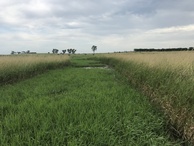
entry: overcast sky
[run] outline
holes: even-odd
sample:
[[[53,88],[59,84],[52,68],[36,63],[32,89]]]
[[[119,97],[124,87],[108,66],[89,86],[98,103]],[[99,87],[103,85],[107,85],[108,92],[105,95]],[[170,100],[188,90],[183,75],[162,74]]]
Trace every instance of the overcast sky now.
[[[77,53],[92,52],[91,49],[92,45],[96,45],[98,48],[97,52],[131,51],[135,48],[157,48],[180,47],[187,47],[194,46],[194,0],[112,0],[0,0],[0,54],[10,54],[11,51],[24,51],[29,50],[39,52],[37,53],[51,52],[54,47],[60,50],[71,48],[77,49]]]

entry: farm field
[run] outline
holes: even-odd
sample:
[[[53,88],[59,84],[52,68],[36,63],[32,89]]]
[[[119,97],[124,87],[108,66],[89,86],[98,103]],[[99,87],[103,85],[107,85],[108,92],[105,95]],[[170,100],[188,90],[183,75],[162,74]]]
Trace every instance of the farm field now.
[[[46,71],[47,70],[58,68],[67,65],[69,61],[69,56],[67,55],[50,55],[47,54],[43,55],[14,55],[0,56],[0,85],[3,85],[9,83],[16,82],[17,80],[21,80],[35,75]]]
[[[151,104],[148,98],[139,93],[131,87],[126,80],[118,72],[108,68],[101,68],[105,65],[88,57],[78,57],[72,57],[71,62],[72,66],[66,67],[61,69],[51,70],[31,78],[13,84],[5,85],[0,88],[0,145],[6,146],[11,145],[73,145],[94,145],[98,146],[103,145],[113,145],[117,146],[132,145],[155,145],[159,146],[180,145],[182,143],[171,139],[166,126],[164,115],[155,107]]]
[[[130,84],[143,94],[148,96],[152,102],[162,109],[166,116],[169,121],[169,128],[175,136],[186,140],[187,141],[192,141],[194,144],[194,91],[194,52],[182,51],[184,52],[143,52],[111,54],[107,54],[102,57],[101,61],[108,64],[112,67],[124,77],[127,79]]]
[[[188,71],[193,70],[194,64],[194,52],[192,51],[174,51],[170,52],[137,52],[123,53],[119,53],[105,54],[104,56],[108,57],[121,59],[127,61],[134,61],[138,63],[143,63],[148,65],[151,67],[156,67],[158,66],[163,67],[167,67],[169,66],[173,68],[182,67],[180,68],[188,69]]]

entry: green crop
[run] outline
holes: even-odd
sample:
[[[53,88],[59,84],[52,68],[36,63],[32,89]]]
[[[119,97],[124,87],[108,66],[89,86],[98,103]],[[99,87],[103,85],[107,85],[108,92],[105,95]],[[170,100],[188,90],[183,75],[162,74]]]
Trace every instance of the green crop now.
[[[148,98],[142,95],[135,90],[131,88],[124,78],[115,71],[107,68],[92,68],[88,69],[79,67],[65,67],[67,68],[52,70],[27,80],[17,83],[0,87],[0,145],[4,146],[13,145],[27,145],[31,146],[38,145],[60,145],[67,145],[74,146],[78,145],[105,146],[124,146],[133,145],[131,146],[155,145],[160,146],[179,145],[181,144],[171,139],[169,134],[166,130],[165,118],[163,114],[149,102]],[[89,65],[94,60],[89,60],[84,65]],[[78,62],[79,58],[75,58],[74,62]]]
[[[194,92],[193,76],[184,74],[182,68],[172,68],[168,67],[164,68],[159,66],[151,67],[145,63],[140,63],[133,61],[125,61],[120,59],[110,58],[100,58],[101,61],[108,64],[118,72],[134,87],[140,91],[140,92],[149,97],[150,101],[156,105],[161,109],[162,109],[167,119],[166,121],[168,124],[168,130],[173,134],[175,138],[180,138],[186,141],[193,141],[194,132],[193,131],[193,126],[194,120],[193,122],[194,96]]]

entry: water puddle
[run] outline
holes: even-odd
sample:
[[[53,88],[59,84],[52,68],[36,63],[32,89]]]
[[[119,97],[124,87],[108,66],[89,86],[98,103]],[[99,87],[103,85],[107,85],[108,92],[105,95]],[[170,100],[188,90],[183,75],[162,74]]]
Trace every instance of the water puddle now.
[[[84,67],[84,69],[104,69],[109,70],[111,69],[107,66],[102,66],[104,67]]]

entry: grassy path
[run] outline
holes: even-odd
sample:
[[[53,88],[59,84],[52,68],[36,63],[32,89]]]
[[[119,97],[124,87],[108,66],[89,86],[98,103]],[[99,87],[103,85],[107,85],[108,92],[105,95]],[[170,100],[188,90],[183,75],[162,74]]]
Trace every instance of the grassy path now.
[[[165,131],[163,118],[149,103],[146,98],[130,88],[128,84],[121,80],[123,79],[112,70],[95,68],[91,69],[79,68],[78,67],[90,65],[95,66],[95,61],[81,59],[73,60],[74,65],[77,64],[77,67],[69,67],[62,69],[54,70],[38,76],[13,85],[4,86],[0,88],[0,145],[4,146],[17,145],[21,146],[25,145],[32,146],[39,145],[44,146],[48,145],[57,146],[61,146],[65,145],[72,146],[80,145],[103,146],[155,146],[179,145],[169,141],[169,136]],[[97,62],[98,66],[100,66],[99,62]]]

